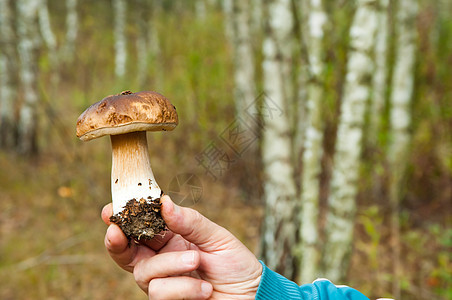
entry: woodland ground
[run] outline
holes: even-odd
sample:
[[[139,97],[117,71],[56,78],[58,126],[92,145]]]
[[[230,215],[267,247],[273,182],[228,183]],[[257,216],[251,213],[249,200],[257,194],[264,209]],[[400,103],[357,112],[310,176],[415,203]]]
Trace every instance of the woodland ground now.
[[[151,160],[156,178],[165,191],[176,174],[193,173],[200,179],[203,190],[202,197],[191,206],[230,231],[258,255],[260,227],[264,209],[262,203],[243,192],[241,169],[252,163],[238,159],[223,176],[214,181],[196,160],[196,156],[213,142],[219,143],[219,136],[234,119],[233,85],[231,52],[222,34],[222,16],[213,14],[200,24],[191,14],[161,16],[161,57],[152,64],[148,81],[143,86],[134,81],[134,76],[119,82],[114,79],[112,37],[108,18],[100,18],[101,4],[84,6],[76,64],[61,67],[60,83],[54,87],[50,82],[48,59],[44,54],[40,60],[41,132],[39,139],[41,150],[39,157],[23,158],[13,153],[0,153],[0,299],[145,299],[144,293],[136,287],[132,276],[116,266],[105,251],[103,241],[106,228],[100,218],[101,209],[110,199],[110,146],[107,138],[84,143],[75,138],[75,123],[78,116],[88,105],[108,95],[127,89],[133,90],[154,89],[167,96],[177,107],[181,124],[174,132],[149,134]],[[414,138],[417,146],[411,154],[411,166],[407,176],[407,195],[401,206],[402,288],[405,299],[452,299],[452,236],[451,169],[440,173],[434,151],[445,151],[445,160],[450,159],[450,144],[444,143],[446,149],[433,149],[431,125],[418,115],[418,125],[421,129]],[[391,296],[392,267],[390,246],[389,207],[375,182],[368,178],[362,178],[353,256],[347,284],[374,298]],[[431,68],[443,69],[431,56],[434,51],[427,46],[423,49],[426,59],[435,65],[419,65],[421,72],[429,74]],[[425,85],[450,79],[450,73],[420,86],[417,93],[428,95]],[[135,62],[131,54],[128,74],[134,74]],[[137,33],[131,26],[127,32],[132,39]],[[363,165],[363,174],[375,166]],[[416,105],[429,108],[429,104],[418,101]],[[449,101],[448,121],[452,120]],[[133,53],[134,47],[132,43],[128,49]],[[336,83],[329,78],[331,87]],[[261,190],[258,186],[247,188]]]

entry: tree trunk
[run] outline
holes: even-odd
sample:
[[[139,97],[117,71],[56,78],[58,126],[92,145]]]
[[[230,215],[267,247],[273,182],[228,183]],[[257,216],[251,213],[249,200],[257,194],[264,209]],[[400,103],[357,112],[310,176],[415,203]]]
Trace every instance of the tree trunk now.
[[[16,98],[16,91],[17,83],[16,79],[17,73],[17,58],[15,50],[13,21],[15,18],[10,5],[10,1],[6,0],[0,0],[0,42],[2,46],[0,49],[0,147],[3,149],[11,150],[15,147],[16,126],[14,108],[14,102]]]
[[[119,79],[123,79],[125,75],[126,69],[127,54],[126,43],[125,29],[126,23],[126,0],[113,0],[114,14],[114,28],[115,50],[115,74]]]
[[[135,6],[134,10],[136,14],[136,20],[138,27],[138,31],[136,44],[137,52],[137,77],[138,85],[142,87],[149,84],[150,70],[150,64],[158,64],[157,57],[159,55],[160,49],[159,40],[155,22],[155,19],[158,14],[159,6],[156,1],[140,0],[135,0]],[[161,80],[161,74],[159,74],[155,80]],[[154,66],[153,70],[159,69],[159,66]],[[160,85],[157,81],[154,85],[158,86]]]
[[[158,34],[158,32],[156,24],[156,18],[159,14],[161,11],[161,5],[158,1],[153,1],[151,7],[152,13],[151,11],[151,16],[148,20],[148,48],[150,49],[152,60],[156,60],[159,55],[161,51],[160,42]]]
[[[368,125],[366,129],[365,140],[365,150],[368,156],[368,164],[372,166],[372,169],[368,175],[371,179],[372,185],[368,200],[372,202],[377,200],[382,197],[382,191],[384,191],[383,183],[384,179],[377,170],[382,168],[383,158],[381,155],[384,147],[381,143],[380,134],[382,131],[382,121],[385,117],[385,112],[386,100],[388,89],[389,62],[388,57],[388,41],[390,29],[389,23],[389,0],[379,0],[379,4],[377,9],[378,29],[376,35],[376,40],[374,50],[375,69],[372,82],[372,96],[368,111]]]
[[[147,74],[149,62],[149,51],[148,46],[149,44],[147,40],[150,35],[148,35],[148,31],[150,30],[149,26],[151,23],[147,20],[152,18],[152,13],[148,1],[137,0],[135,9],[136,17],[136,21],[138,28],[137,38],[136,42],[137,56],[137,82],[140,87],[144,85],[147,80]]]
[[[18,47],[20,60],[20,74],[22,86],[23,98],[23,102],[21,106],[18,127],[18,152],[24,155],[36,154],[37,150],[37,112],[38,96],[37,79],[38,61],[37,50],[39,46],[38,34],[36,29],[37,27],[37,12],[41,2],[38,0],[16,0],[18,12],[18,21],[19,43]]]
[[[358,189],[359,164],[362,144],[362,138],[366,103],[369,97],[370,85],[370,80],[373,70],[373,62],[370,53],[374,46],[375,34],[378,24],[375,0],[358,0],[357,8],[350,31],[351,44],[343,97],[341,105],[341,113],[338,128],[330,195],[328,200],[329,208],[326,225],[326,242],[323,257],[326,277],[335,282],[343,280],[347,270],[351,248],[353,240],[354,220],[356,209],[356,197]]]
[[[195,10],[196,18],[199,20],[204,21],[206,18],[206,13],[207,7],[206,9],[206,4],[205,0],[196,0],[195,3]]]
[[[52,29],[48,9],[48,0],[41,0],[41,4],[39,6],[39,22],[41,33],[43,40],[46,44],[49,51],[49,59],[56,59],[56,53],[57,43],[55,35]]]
[[[307,47],[309,62],[309,80],[307,88],[307,96],[305,116],[307,117],[306,124],[306,132],[304,136],[303,159],[303,169],[301,189],[301,214],[300,218],[301,226],[300,234],[301,244],[300,279],[302,283],[311,282],[319,277],[318,268],[319,250],[318,246],[319,201],[321,162],[323,151],[322,142],[323,138],[324,124],[322,116],[323,91],[322,80],[322,73],[324,68],[322,43],[324,31],[323,27],[327,18],[320,0],[311,0],[308,5],[305,5],[308,15],[307,29],[305,38]]]
[[[162,72],[158,72],[158,70],[163,68],[162,62],[159,58],[161,52],[161,48],[159,36],[157,28],[158,20],[157,16],[161,15],[162,11],[162,1],[151,1],[150,6],[150,15],[147,20],[147,36],[148,62],[152,68],[154,73],[151,75],[154,80],[154,86],[162,86],[164,79],[164,75]]]
[[[68,62],[72,62],[75,52],[75,45],[77,37],[78,31],[78,21],[77,4],[77,0],[66,0],[66,28],[65,41],[63,47],[61,56],[64,61]]]
[[[290,0],[274,0],[268,2],[268,31],[263,46],[263,73],[266,96],[263,100],[261,111],[264,121],[262,153],[265,180],[264,187],[264,196],[266,207],[263,232],[262,247],[263,258],[269,267],[289,278],[294,278],[294,252],[297,241],[296,206],[296,188],[293,175],[294,171],[292,160],[291,128],[289,102],[287,87],[290,82],[290,70],[292,55],[292,36],[293,23]]]
[[[41,0],[41,4],[39,6],[39,10],[38,12],[41,35],[48,49],[47,54],[51,70],[52,70],[51,80],[54,88],[58,86],[59,79],[59,75],[57,71],[58,64],[57,45],[57,41],[54,33],[52,29],[48,8],[48,0]]]
[[[259,143],[255,142],[259,132],[257,106],[258,99],[255,87],[255,81],[254,56],[252,44],[252,35],[250,25],[250,19],[251,9],[249,1],[232,0],[223,2],[223,8],[225,13],[226,35],[232,47],[234,66],[234,98],[237,123],[243,131],[242,137],[243,145],[237,145],[236,152],[241,158],[235,168],[240,171],[236,179],[240,186],[241,192],[246,201],[252,203],[256,203],[262,199],[262,189],[254,187],[261,185],[261,161],[259,155]]]
[[[413,93],[414,73],[414,69],[416,46],[416,18],[418,6],[417,1],[403,0],[399,0],[396,21],[396,33],[397,37],[396,44],[397,49],[394,70],[392,86],[392,93],[390,99],[391,109],[390,113],[391,141],[388,151],[388,159],[390,163],[391,173],[389,184],[389,192],[391,208],[391,230],[393,246],[393,270],[394,274],[393,287],[393,295],[396,299],[400,299],[400,278],[401,274],[400,259],[400,239],[399,216],[399,202],[403,195],[403,177],[406,166],[409,147],[411,136],[409,131],[411,122],[411,112],[410,107]]]
[[[263,6],[262,4],[263,0],[249,0],[249,4],[248,5],[250,8],[250,24],[251,32],[260,32],[264,22],[263,21]]]
[[[374,147],[376,144],[384,107],[387,88],[387,75],[388,70],[387,65],[387,56],[388,48],[387,44],[388,34],[388,12],[389,0],[380,0],[377,14],[378,22],[378,28],[374,50],[375,62],[375,70],[372,85],[372,100],[371,102],[369,126],[368,130],[369,136],[368,141],[370,145]]]
[[[234,2],[236,0],[223,0],[222,3],[222,7],[225,18],[224,22],[224,26],[225,34],[228,40],[233,41],[234,39],[233,18],[235,17],[233,16]]]
[[[254,59],[253,50],[251,44],[250,19],[250,7],[248,1],[234,0],[232,14],[232,38],[234,53],[234,84],[234,97],[236,105],[236,115],[255,131],[255,124],[254,119],[257,112],[255,102],[256,95],[255,86]]]

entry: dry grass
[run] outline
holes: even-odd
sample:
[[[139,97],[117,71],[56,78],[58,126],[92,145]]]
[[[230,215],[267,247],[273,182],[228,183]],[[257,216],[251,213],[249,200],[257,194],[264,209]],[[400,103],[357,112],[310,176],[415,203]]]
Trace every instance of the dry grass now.
[[[110,201],[109,180],[109,155],[105,154],[109,146],[102,143],[82,144],[80,141],[77,161],[62,161],[59,156],[42,158],[32,162],[20,159],[12,155],[1,155],[0,160],[0,197],[2,201],[2,208],[0,216],[0,299],[142,299],[144,294],[136,287],[131,275],[118,268],[108,256],[103,245],[103,239],[106,227],[100,219],[100,213],[102,206]],[[226,227],[243,241],[252,249],[256,249],[258,237],[261,209],[241,202],[233,189],[227,189],[219,182],[214,182],[202,177],[204,190],[202,198],[193,206],[213,220]],[[165,168],[166,164],[154,156],[154,170],[158,174],[175,168]],[[165,178],[169,178],[173,175],[167,171],[160,184],[165,187]],[[91,151],[86,151],[84,147],[89,147]]]
[[[233,86],[231,53],[223,33],[222,13],[211,11],[206,20],[200,23],[189,10],[163,12],[158,23],[162,48],[159,59],[151,61],[146,86],[136,83],[133,76],[121,82],[116,81],[112,74],[113,66],[111,18],[107,16],[110,1],[97,1],[89,5],[82,5],[79,43],[74,65],[59,68],[60,80],[58,87],[50,85],[50,70],[42,70],[40,80],[41,154],[39,158],[24,159],[10,153],[0,153],[0,299],[145,299],[144,294],[136,287],[132,276],[117,267],[109,258],[103,246],[103,239],[106,228],[99,217],[102,206],[110,201],[110,159],[108,138],[84,143],[75,138],[75,119],[89,105],[107,95],[127,89],[135,90],[152,89],[162,92],[175,104],[180,115],[180,125],[173,133],[150,135],[151,161],[158,182],[165,191],[175,174],[195,173],[202,181],[204,196],[193,206],[212,220],[226,227],[254,251],[258,250],[259,232],[263,211],[259,201],[251,200],[242,194],[240,174],[249,161],[241,161],[225,176],[213,182],[194,158],[234,120]],[[451,75],[449,64],[452,41],[449,34],[442,34],[437,55],[432,45],[422,50],[423,59],[418,62],[417,92],[413,112],[415,122],[411,163],[407,181],[409,186],[406,199],[401,203],[403,292],[407,299],[451,299],[452,269],[451,169],[450,123]],[[372,298],[390,295],[393,280],[387,203],[381,191],[374,195],[375,184],[370,177],[362,179],[363,193],[356,229],[357,233],[348,284],[361,290]],[[348,11],[338,10],[336,22],[343,32],[331,38],[330,55],[335,56],[326,80],[330,94],[326,99],[328,123],[332,124],[337,88],[346,55],[346,23],[350,21]],[[133,37],[137,29],[129,24],[129,74],[133,74],[136,67]],[[63,13],[54,16],[54,25],[63,36],[64,21]],[[447,18],[441,28],[445,33],[452,32],[452,22]],[[422,41],[428,41],[432,30],[425,30]],[[39,66],[48,64],[44,51]],[[49,1],[62,9],[62,1]],[[365,168],[375,169],[370,162]],[[97,55],[100,46],[104,51]]]

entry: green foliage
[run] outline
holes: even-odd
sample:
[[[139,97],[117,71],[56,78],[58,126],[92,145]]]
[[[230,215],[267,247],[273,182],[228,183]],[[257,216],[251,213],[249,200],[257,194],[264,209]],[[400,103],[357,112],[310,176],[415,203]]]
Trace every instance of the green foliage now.
[[[221,179],[217,182],[210,181],[194,158],[234,120],[233,80],[231,50],[224,35],[223,14],[217,10],[209,10],[205,20],[196,20],[193,9],[193,1],[164,1],[155,20],[161,50],[157,55],[149,54],[149,67],[144,83],[137,80],[136,38],[139,33],[135,19],[137,5],[131,5],[128,17],[128,61],[126,78],[118,81],[114,76],[114,41],[111,2],[105,1],[79,1],[78,11],[80,15],[79,33],[74,60],[53,67],[46,48],[40,49],[39,72],[39,85],[41,100],[39,105],[41,157],[31,160],[21,158],[11,153],[0,153],[0,196],[2,203],[0,214],[0,299],[27,299],[66,298],[70,295],[84,299],[140,299],[143,295],[134,285],[132,277],[116,268],[106,255],[102,243],[105,227],[99,219],[100,210],[110,199],[109,184],[110,152],[108,139],[82,143],[75,138],[75,120],[86,107],[108,95],[127,90],[156,90],[167,96],[177,107],[181,123],[173,133],[150,135],[151,157],[161,187],[167,187],[175,173],[192,172],[202,176],[205,196],[196,208],[231,230],[252,248],[256,246],[262,209],[240,200],[238,186]],[[405,299],[452,299],[452,225],[450,199],[452,194],[452,71],[452,18],[431,1],[422,0],[417,26],[419,34],[416,70],[416,92],[412,110],[412,146],[406,180],[407,192],[401,203],[402,285]],[[387,167],[380,156],[376,162],[366,153],[360,184],[360,210],[357,221],[357,237],[348,284],[361,290],[372,298],[391,296],[392,273],[390,224],[386,191]],[[331,165],[338,112],[347,60],[349,28],[354,8],[354,1],[325,1],[330,20],[324,44],[326,67],[323,84],[325,88],[324,110],[327,150],[323,162],[327,169]],[[65,1],[49,1],[52,27],[61,46],[65,35]],[[368,151],[381,154],[388,143],[389,109],[386,105],[376,147]],[[395,45],[390,44],[389,74],[394,63],[392,56]],[[256,65],[257,77],[261,77],[260,65]],[[55,71],[59,77],[57,81],[52,80]],[[263,59],[259,50],[256,61]],[[255,49],[262,46],[256,42]]]
[[[172,178],[179,173],[190,172],[198,174],[202,180],[205,195],[196,208],[231,230],[251,248],[256,246],[261,208],[243,204],[234,194],[236,188],[223,186],[220,182],[212,182],[197,163],[195,156],[220,134],[234,118],[232,61],[223,32],[223,17],[219,11],[211,11],[203,22],[196,19],[189,3],[181,2],[177,5],[167,5],[160,11],[155,20],[161,49],[156,58],[150,55],[147,79],[142,86],[136,79],[137,64],[136,45],[137,29],[133,11],[129,11],[127,77],[119,82],[114,76],[113,20],[110,1],[79,2],[79,33],[74,61],[62,62],[55,68],[51,66],[47,49],[40,49],[39,74],[39,102],[41,155],[33,159],[24,159],[13,153],[0,153],[0,196],[2,203],[0,214],[0,299],[41,299],[74,297],[78,299],[140,299],[144,296],[133,281],[133,276],[118,269],[105,252],[102,239],[106,228],[99,217],[102,206],[110,201],[110,147],[108,138],[83,143],[75,137],[75,125],[78,115],[91,104],[110,94],[115,94],[125,90],[155,90],[167,96],[177,108],[181,123],[174,131],[164,134],[155,133],[149,135],[153,168],[161,187],[166,191]],[[65,1],[49,1],[51,21],[61,47],[65,34]],[[249,214],[258,217],[246,221]],[[57,81],[52,80],[57,73]]]
[[[429,281],[430,284],[438,294],[446,299],[452,299],[452,254],[452,228],[442,229],[439,224],[434,224],[429,229],[430,233],[434,236],[434,241],[438,249],[437,257],[435,261],[436,265],[433,269],[430,274]]]
[[[381,241],[381,229],[383,225],[383,219],[378,207],[376,206],[371,206],[364,211],[362,215],[358,218],[358,222],[361,223],[364,228],[365,232],[370,239],[370,243],[366,243],[365,247],[370,247],[369,252],[369,262],[372,270],[378,271],[378,247]]]

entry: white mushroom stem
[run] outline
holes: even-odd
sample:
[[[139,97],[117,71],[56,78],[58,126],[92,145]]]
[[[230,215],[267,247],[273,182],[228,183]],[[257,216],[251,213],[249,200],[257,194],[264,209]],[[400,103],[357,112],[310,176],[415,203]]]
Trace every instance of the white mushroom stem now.
[[[113,213],[116,214],[122,211],[127,202],[132,199],[136,199],[138,201],[143,198],[149,201],[161,197],[161,190],[154,177],[151,167],[146,136],[146,132],[133,132],[131,133],[116,135],[111,135],[112,151],[112,165],[111,184],[113,208]]]

